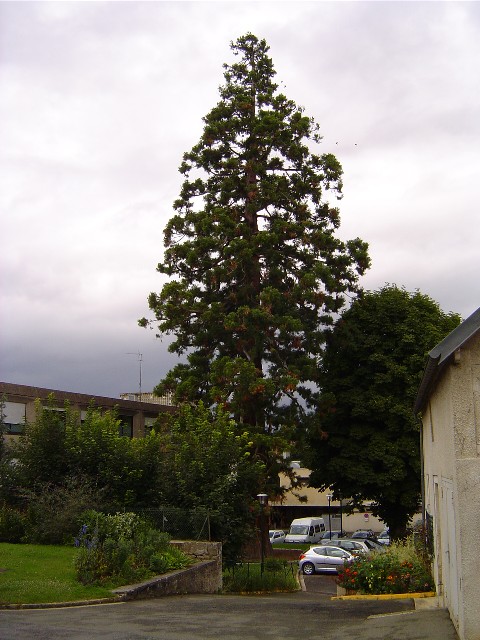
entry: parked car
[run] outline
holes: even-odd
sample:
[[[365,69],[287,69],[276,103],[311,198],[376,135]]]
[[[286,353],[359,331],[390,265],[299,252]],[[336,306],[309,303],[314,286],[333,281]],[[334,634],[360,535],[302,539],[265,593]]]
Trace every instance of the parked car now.
[[[351,538],[354,539],[368,539],[372,540],[377,541],[377,537],[374,531],[370,529],[359,529],[352,534]]]
[[[388,545],[390,544],[390,535],[388,530],[384,530],[379,534],[378,539],[379,544]]]
[[[330,544],[346,550],[350,553],[355,555],[364,554],[374,551],[385,551],[385,547],[369,539],[350,539],[340,538],[331,541],[327,540],[322,540],[321,544],[326,545]]]
[[[317,572],[337,573],[339,569],[343,569],[344,565],[352,562],[356,557],[349,552],[336,546],[329,546],[323,545],[313,547],[300,555],[299,564],[299,569],[306,575],[312,575]]]
[[[331,532],[329,531],[324,532],[321,539],[323,540],[327,540],[340,538],[345,537],[346,533],[345,531],[333,530]]]
[[[269,535],[270,543],[273,544],[283,543],[285,540],[286,533],[282,530],[269,530]]]

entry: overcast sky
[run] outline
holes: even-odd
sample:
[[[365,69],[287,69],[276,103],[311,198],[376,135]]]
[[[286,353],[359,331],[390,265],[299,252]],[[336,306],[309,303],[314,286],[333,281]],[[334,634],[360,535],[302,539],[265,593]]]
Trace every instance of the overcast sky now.
[[[468,316],[480,305],[479,251],[480,247],[480,4],[471,2],[0,2],[0,211],[1,215],[0,290],[1,381],[116,397],[122,392],[139,390],[141,354],[142,390],[148,392],[177,360],[167,352],[168,341],[155,339],[154,332],[137,327],[137,319],[148,314],[147,295],[161,289],[163,281],[155,269],[162,256],[163,230],[182,182],[178,169],[182,155],[200,139],[203,117],[218,101],[218,86],[223,83],[222,63],[233,61],[229,42],[248,32],[266,38],[283,91],[319,123],[324,137],[321,152],[334,152],[344,167],[344,197],[340,204],[342,238],[360,237],[369,243],[372,267],[361,282],[366,289],[376,289],[388,282],[430,295],[445,310]]]

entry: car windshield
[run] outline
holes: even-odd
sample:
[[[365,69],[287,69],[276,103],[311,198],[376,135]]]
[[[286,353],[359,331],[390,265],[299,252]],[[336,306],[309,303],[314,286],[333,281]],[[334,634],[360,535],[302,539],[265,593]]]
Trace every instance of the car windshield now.
[[[309,529],[308,525],[292,525],[290,529],[290,534],[299,535],[308,535],[309,531]]]

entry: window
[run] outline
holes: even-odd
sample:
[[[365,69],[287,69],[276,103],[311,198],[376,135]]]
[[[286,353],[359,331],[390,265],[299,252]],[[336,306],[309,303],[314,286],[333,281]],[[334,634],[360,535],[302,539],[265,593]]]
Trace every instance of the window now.
[[[119,435],[122,436],[132,438],[133,436],[133,416],[120,415],[119,418],[121,422],[119,430]]]
[[[328,554],[328,553],[326,548],[318,547],[314,549],[314,552],[318,555],[323,556],[327,556]]]
[[[307,535],[309,534],[309,530],[308,526],[304,525],[292,525],[290,529],[290,534],[297,535]]]
[[[145,416],[144,420],[145,424],[145,434],[146,434],[150,433],[153,429],[156,421],[156,417],[151,417]]]
[[[2,415],[5,426],[5,432],[9,435],[18,435],[24,432],[26,415],[26,406],[24,403],[6,402],[2,411],[3,415]]]

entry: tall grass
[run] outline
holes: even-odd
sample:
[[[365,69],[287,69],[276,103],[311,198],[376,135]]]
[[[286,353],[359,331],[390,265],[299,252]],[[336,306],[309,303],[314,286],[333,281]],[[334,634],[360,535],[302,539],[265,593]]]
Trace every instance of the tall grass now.
[[[224,571],[223,578],[223,591],[229,593],[259,593],[282,592],[290,592],[299,590],[299,587],[296,576],[298,564],[290,562],[284,562],[272,559],[267,559],[265,563],[263,575],[260,563],[243,563]]]
[[[389,552],[394,553],[400,562],[411,562],[420,559],[426,562],[426,551],[422,545],[418,543],[413,535],[411,535],[402,540],[396,541],[392,541],[388,548]]]
[[[77,581],[74,566],[74,559],[78,552],[77,548],[62,546],[52,546],[0,543],[0,604],[23,604],[65,602],[111,597],[112,593],[109,588],[84,586]]]

